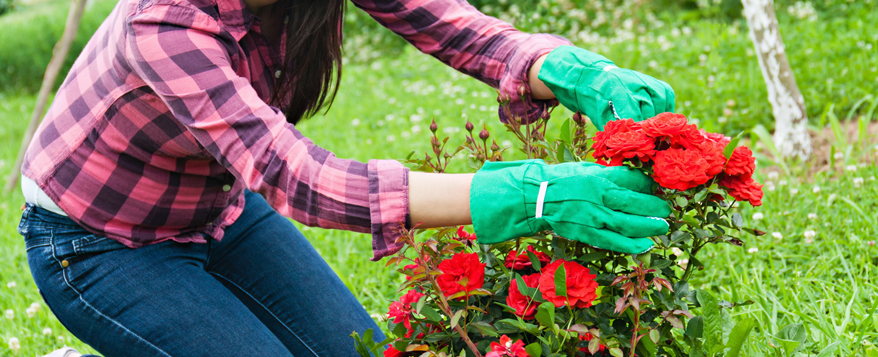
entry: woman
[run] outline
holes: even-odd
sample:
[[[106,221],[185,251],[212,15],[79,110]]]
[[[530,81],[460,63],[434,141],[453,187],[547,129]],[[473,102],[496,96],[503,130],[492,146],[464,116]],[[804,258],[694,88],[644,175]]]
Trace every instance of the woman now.
[[[27,152],[21,183],[27,203],[19,230],[25,238],[30,269],[47,304],[70,332],[106,356],[354,356],[351,331],[379,330],[346,287],[284,215],[308,225],[372,233],[375,260],[399,250],[396,227],[417,222],[426,227],[474,223],[479,238],[490,243],[549,228],[599,247],[636,254],[652,247],[648,236],[666,232],[666,222],[647,218],[668,216],[667,205],[649,193],[650,180],[625,169],[576,164],[551,167],[532,161],[488,165],[476,175],[413,174],[396,161],[374,160],[364,163],[339,159],[303,136],[293,125],[330,104],[338,84],[343,0],[122,0],[89,42],[71,70]],[[642,119],[673,108],[673,93],[666,84],[636,72],[616,68],[609,60],[573,46],[557,36],[524,34],[460,1],[354,0],[355,4],[426,53],[511,95],[513,108],[524,117],[537,117],[558,98],[565,106],[585,113],[600,127],[613,116],[609,99],[622,116]],[[557,196],[559,192],[581,192],[580,196]]]

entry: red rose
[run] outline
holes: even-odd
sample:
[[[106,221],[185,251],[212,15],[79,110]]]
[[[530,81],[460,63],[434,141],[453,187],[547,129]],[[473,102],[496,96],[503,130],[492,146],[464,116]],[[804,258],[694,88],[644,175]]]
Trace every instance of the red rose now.
[[[579,308],[589,307],[596,298],[596,290],[599,284],[594,281],[596,275],[590,273],[589,269],[575,262],[570,262],[562,260],[556,260],[546,267],[543,270],[539,280],[539,289],[544,299],[553,303],[557,308],[566,305],[569,300],[570,305]],[[556,271],[563,264],[566,274],[566,284],[567,296],[557,296],[555,282],[554,280]]]
[[[644,133],[654,138],[667,137],[675,136],[685,129],[687,123],[687,119],[684,115],[667,112],[641,122],[641,127]]]
[[[468,292],[482,287],[484,282],[484,269],[486,264],[480,262],[477,253],[459,253],[454,255],[449,259],[440,262],[438,268],[444,273],[437,277],[437,282],[445,295],[450,296],[461,291]]]
[[[593,138],[594,142],[591,147],[595,150],[593,153],[593,157],[597,159],[606,156],[607,142],[610,138],[619,133],[639,130],[641,125],[630,119],[623,119],[608,122],[605,126],[603,131],[597,132]]]
[[[410,319],[413,311],[411,304],[416,303],[424,294],[418,292],[414,290],[409,290],[406,294],[401,297],[400,301],[392,302],[390,306],[388,314],[389,318],[393,318],[393,323],[400,324],[398,323],[403,323],[408,330],[412,330]]]
[[[404,352],[403,352],[396,350],[391,344],[384,352],[384,357],[402,357],[404,356]]]
[[[593,337],[590,333],[585,333],[584,335],[580,335],[579,338],[582,341],[590,341],[594,338]],[[580,351],[585,353],[587,357],[592,355],[589,351],[587,347],[586,347],[579,348]],[[600,352],[604,352],[606,348],[606,346],[602,344],[599,344],[599,350]]]
[[[750,149],[744,146],[740,146],[735,148],[725,168],[726,175],[739,175],[747,177],[751,176],[755,169],[755,159]]]
[[[705,172],[710,178],[722,172],[723,168],[726,164],[726,159],[722,151],[722,149],[710,142],[706,142],[699,147],[702,157],[709,166]]]
[[[475,241],[476,237],[475,233],[468,233],[464,228],[464,226],[459,226],[456,233],[457,233],[458,239],[465,242],[470,240]]]
[[[518,270],[533,266],[527,253],[518,254],[516,250],[511,250],[506,257],[504,264],[507,268]],[[552,259],[545,253],[535,251],[532,246],[528,246],[527,251],[532,252],[536,256],[540,263],[541,267],[545,267]]]
[[[639,158],[641,162],[649,162],[651,157],[655,155],[655,139],[648,136],[641,131],[629,131],[615,134],[606,141],[607,150],[605,152],[605,157],[610,159],[609,166],[620,166],[625,159],[630,159],[635,157]]]
[[[701,155],[700,151],[670,148],[670,149],[658,152],[655,157],[654,173],[653,177],[656,182],[663,187],[682,191],[703,184],[711,178],[706,173],[711,166]]]
[[[761,200],[763,196],[762,185],[757,182],[751,177],[726,175],[718,182],[719,186],[726,188],[729,194],[738,201],[747,201],[754,206],[759,206],[762,204]]]
[[[713,142],[703,135],[699,129],[693,124],[689,124],[684,127],[684,129],[679,132],[670,139],[672,149],[673,148],[697,149],[706,144],[713,144]]]
[[[701,128],[700,132],[708,141],[712,142],[722,150],[731,142],[731,138],[719,133],[713,133],[707,132]]]
[[[529,296],[524,295],[519,291],[517,279],[512,279],[510,284],[509,293],[506,301],[509,306],[515,309],[515,315],[527,320],[533,319],[536,313],[536,310],[539,304],[534,302]],[[537,288],[539,284],[540,276],[539,273],[522,276],[522,279],[527,286],[533,288]]]
[[[491,351],[486,354],[486,357],[529,357],[529,356],[525,349],[523,341],[519,340],[513,343],[511,339],[506,335],[502,335],[499,343],[493,341],[490,346]]]

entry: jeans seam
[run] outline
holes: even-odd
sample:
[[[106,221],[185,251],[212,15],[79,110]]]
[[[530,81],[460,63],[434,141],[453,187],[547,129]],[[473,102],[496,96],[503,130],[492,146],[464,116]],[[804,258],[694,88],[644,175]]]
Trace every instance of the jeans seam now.
[[[216,273],[210,272],[210,274],[218,278],[220,278],[233,285],[252,299],[264,309],[283,326],[295,337],[315,356],[318,357],[320,356],[296,333],[285,323],[279,318],[268,308],[260,301],[239,285],[233,282],[229,279],[221,275]]]
[[[106,315],[93,306],[84,299],[80,291],[77,289],[70,283],[66,268],[62,268],[62,276],[66,286],[76,293],[77,299],[83,303],[85,307],[96,313],[101,317],[107,320],[112,324],[118,326],[128,333],[164,355],[164,356],[171,357],[169,354],[140,336],[124,326],[112,318]],[[51,237],[52,255],[54,260],[58,263],[58,258],[56,254],[54,239],[54,235],[52,232]]]

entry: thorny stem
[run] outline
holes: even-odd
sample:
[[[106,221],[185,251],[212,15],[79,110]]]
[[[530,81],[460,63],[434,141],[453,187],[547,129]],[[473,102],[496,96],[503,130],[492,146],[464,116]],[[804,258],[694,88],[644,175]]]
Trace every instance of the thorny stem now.
[[[438,284],[434,276],[427,274],[433,287],[440,299],[440,303],[439,306],[447,316],[452,317],[453,315],[447,300]],[[461,337],[465,343],[470,349],[476,357],[482,357],[481,353],[480,353],[475,345],[469,337],[465,330],[461,328],[460,324],[455,324],[453,328]]]

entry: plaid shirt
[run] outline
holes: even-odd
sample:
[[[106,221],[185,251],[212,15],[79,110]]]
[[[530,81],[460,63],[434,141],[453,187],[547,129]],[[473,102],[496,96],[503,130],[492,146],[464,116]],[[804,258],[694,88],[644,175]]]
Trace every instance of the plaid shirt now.
[[[284,38],[272,47],[260,31],[260,20],[245,9],[241,0],[121,0],[74,63],[28,150],[22,171],[74,220],[88,230],[114,239],[134,248],[167,240],[182,242],[205,242],[204,234],[222,240],[224,228],[236,221],[244,206],[244,188],[260,193],[280,213],[307,225],[372,233],[374,261],[400,249],[395,228],[401,223],[409,224],[407,169],[394,160],[371,160],[367,163],[341,159],[314,144],[287,121],[280,110],[266,104],[283,57]],[[354,0],[355,4],[424,52],[507,93],[516,93],[526,80],[526,73],[537,57],[569,42],[556,36],[523,34],[505,23],[482,14],[462,0]],[[548,103],[518,104],[521,114],[536,115]]]

